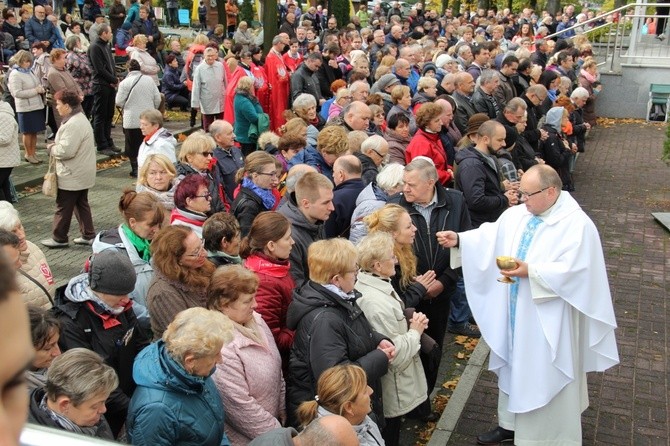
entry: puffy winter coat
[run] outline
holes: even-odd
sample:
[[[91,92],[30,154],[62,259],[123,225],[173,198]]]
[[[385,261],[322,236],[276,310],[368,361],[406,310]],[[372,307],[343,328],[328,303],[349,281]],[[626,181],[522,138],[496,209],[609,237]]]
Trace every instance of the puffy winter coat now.
[[[369,321],[374,330],[390,338],[396,347],[394,360],[389,364],[389,371],[381,378],[384,406],[384,417],[391,418],[404,415],[425,401],[427,393],[427,385],[422,364],[419,356],[420,342],[420,335],[418,331],[409,329],[404,314],[404,305],[390,282],[368,273],[360,272],[356,284],[356,288],[363,296],[356,301]]]
[[[289,417],[294,417],[295,410],[302,402],[315,399],[317,380],[325,370],[335,365],[346,363],[353,363],[360,366],[366,371],[368,383],[375,393],[371,396],[373,409],[379,423],[383,423],[380,379],[388,370],[388,360],[385,354],[376,347],[386,337],[374,331],[360,308],[355,302],[348,302],[319,284],[310,280],[295,292],[288,313],[288,328],[297,330],[291,352],[287,380],[287,410]],[[295,419],[288,418],[295,425]]]
[[[177,141],[171,133],[165,128],[160,128],[147,140],[144,139],[140,147],[137,159],[138,165],[138,169],[141,169],[147,157],[153,154],[160,154],[164,155],[174,163],[177,161],[176,152]]]
[[[356,199],[356,206],[351,218],[351,224],[349,238],[350,241],[356,244],[369,232],[363,218],[369,215],[386,204],[388,200],[388,195],[375,183],[370,183],[360,193]]]
[[[16,120],[14,111],[8,102],[0,102],[0,168],[17,167],[20,163],[20,154],[18,136],[18,125]]]
[[[138,356],[133,369],[133,376],[138,386],[131,400],[126,427],[130,443],[137,446],[229,446],[230,442],[224,432],[224,408],[211,375],[205,378],[191,375],[174,359],[168,353],[163,341],[159,340],[148,347]]]
[[[222,350],[222,362],[218,364],[213,378],[224,405],[227,409],[227,416],[225,422],[225,430],[233,446],[245,446],[256,437],[281,426],[278,417],[285,415],[285,386],[282,374],[282,361],[269,329],[259,314],[254,312],[253,317],[263,338],[263,344],[251,339],[236,329],[233,340],[225,345]]]
[[[257,306],[256,310],[262,317],[271,331],[280,353],[287,358],[293,342],[294,332],[287,327],[287,318],[288,308],[292,300],[292,294],[295,287],[295,283],[290,273],[290,264],[288,260],[278,260],[272,259],[260,253],[254,253],[244,261],[244,266],[255,273],[259,280],[259,284],[256,296]]]
[[[451,166],[447,165],[447,158],[438,133],[429,133],[422,129],[419,129],[410,142],[405,151],[405,161],[408,163],[418,156],[425,156],[433,160],[437,170],[439,182],[444,185],[452,180]]]
[[[39,79],[31,72],[24,73],[14,68],[9,74],[8,87],[11,94],[14,99],[17,112],[27,112],[44,109],[44,101],[42,95],[36,92],[37,87],[41,86]]]
[[[362,171],[361,178],[366,186],[367,185],[375,181],[378,173],[378,166],[374,162],[371,157],[361,152],[355,152],[354,155],[358,158],[361,163],[361,167]]]
[[[240,187],[238,194],[231,207],[232,212],[237,219],[240,225],[241,236],[244,237],[249,233],[253,222],[257,215],[262,212],[272,210],[265,208],[261,198],[254,192],[252,190],[245,187]]]
[[[456,155],[456,160],[458,167],[456,179],[456,187],[463,192],[468,208],[473,228],[479,227],[482,223],[495,221],[510,205],[501,187],[496,165],[496,160],[481,153],[474,147],[470,146],[459,151]]]
[[[27,240],[26,241],[28,248],[20,254],[22,265],[19,272],[16,276],[21,296],[25,303],[38,306],[46,309],[51,308],[52,304],[49,298],[42,289],[26,276],[38,281],[48,292],[52,299],[55,292],[55,281],[45,256],[39,247]]]
[[[158,108],[161,102],[160,93],[150,76],[147,76],[138,71],[132,71],[128,75],[120,84],[115,99],[116,106],[121,107],[123,111],[123,128],[128,129],[138,129],[140,126],[140,114],[149,108]]]
[[[409,137],[405,138],[400,135],[393,130],[387,129],[384,136],[387,141],[389,145],[389,158],[391,163],[397,163],[402,165],[406,165],[405,156],[405,151],[410,141]]]
[[[316,168],[318,172],[326,176],[329,180],[333,181],[333,175],[332,166],[328,165],[316,147],[308,146],[303,150],[302,150],[289,161],[289,168],[299,164],[306,164]]]

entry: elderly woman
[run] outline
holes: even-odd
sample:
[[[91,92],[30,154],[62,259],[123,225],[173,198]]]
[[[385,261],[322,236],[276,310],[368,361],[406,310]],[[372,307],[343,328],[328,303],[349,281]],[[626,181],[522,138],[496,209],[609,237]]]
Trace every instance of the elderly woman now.
[[[317,418],[334,414],[341,415],[351,423],[356,433],[361,446],[375,446],[384,445],[384,440],[377,425],[370,417],[371,405],[373,390],[368,384],[369,378],[363,368],[355,364],[339,364],[325,370],[319,377],[314,396],[300,405],[297,411],[297,418],[300,425],[304,427]]]
[[[207,253],[198,235],[190,228],[183,226],[169,226],[162,229],[154,238],[150,247],[154,272],[154,276],[147,292],[147,302],[150,315],[152,331],[155,339],[159,339],[169,324],[180,311],[193,307],[204,307],[206,303],[206,290],[215,267],[212,263],[207,260]]]
[[[32,305],[28,305],[28,314],[30,322],[31,336],[35,354],[28,370],[26,370],[25,377],[28,383],[28,390],[45,387],[47,380],[47,372],[54,359],[62,353],[58,344],[60,336],[61,325],[57,318],[49,311]]]
[[[411,106],[412,98],[410,88],[402,85],[396,85],[391,92],[391,97],[394,105],[389,111],[386,117],[387,121],[396,114],[402,114],[408,118],[410,123],[410,133],[412,136],[416,132],[417,126],[414,115],[412,112]]]
[[[118,379],[114,370],[103,362],[102,358],[96,353],[84,348],[77,348],[64,353],[54,360],[47,374],[46,386],[34,389],[30,395],[29,422],[70,432],[108,440],[115,440],[109,425],[103,416],[106,412],[106,401],[110,394],[118,386]]]
[[[206,178],[209,182],[209,192],[211,196],[211,213],[228,210],[229,206],[224,197],[225,195],[224,185],[218,182],[211,173],[210,168],[212,164],[213,152],[216,146],[214,139],[204,132],[196,132],[189,135],[182,144],[178,157],[178,161],[176,165],[176,170],[178,175],[177,182],[181,181],[186,175],[194,174],[198,174]]]
[[[228,265],[217,269],[213,275],[208,291],[208,309],[222,312],[232,321],[235,328],[233,340],[225,345],[221,352],[222,358],[213,377],[227,413],[225,428],[232,446],[244,446],[258,436],[270,430],[280,427],[286,418],[284,400],[284,381],[282,375],[281,358],[269,328],[260,315],[254,311],[257,306],[255,296],[259,283],[255,274],[240,265]]]
[[[82,47],[80,38],[77,36],[69,36],[65,42],[65,46],[68,51],[66,58],[66,68],[71,74],[81,89],[84,96],[82,103],[82,107],[86,116],[90,118],[91,114],[93,101],[92,86],[92,68],[87,53]]]
[[[287,316],[287,327],[296,331],[290,359],[287,386],[287,406],[289,417],[294,416],[296,409],[302,402],[312,400],[318,392],[314,384],[325,370],[337,364],[350,363],[360,364],[366,370],[369,386],[380,391],[380,378],[387,372],[389,362],[395,355],[394,346],[388,339],[373,330],[369,322],[356,303],[356,299],[360,295],[354,288],[358,268],[356,247],[347,240],[336,238],[312,243],[308,249],[309,280],[300,289],[295,291]],[[373,409],[379,421],[384,421],[380,393],[376,392],[378,397],[373,398]],[[290,424],[296,424],[295,418]]]
[[[127,254],[120,250],[108,249],[94,255],[89,262],[88,272],[76,276],[69,281],[65,289],[62,303],[54,308],[54,313],[59,319],[62,326],[59,347],[65,351],[75,348],[85,348],[96,352],[109,364],[113,366],[119,378],[119,384],[108,403],[108,412],[106,417],[114,434],[117,435],[125,422],[129,400],[135,388],[135,384],[132,379],[132,363],[136,355],[149,344],[149,338],[140,325],[132,307],[133,305],[128,295],[134,290],[136,281],[136,272]]]
[[[202,227],[211,208],[211,203],[212,197],[208,188],[208,181],[206,178],[196,174],[191,174],[183,178],[176,187],[174,196],[175,206],[172,210],[170,217],[170,224],[187,226],[196,232],[197,236],[202,238]]]
[[[406,164],[405,157],[406,148],[409,144],[411,139],[410,134],[410,120],[404,114],[394,114],[387,122],[387,129],[383,134],[389,145],[389,163],[396,163],[404,166]]]
[[[352,96],[350,90],[347,88],[341,88],[336,92],[334,100],[329,108],[328,112],[327,121],[334,117],[339,116],[342,111],[352,100]]]
[[[259,126],[259,115],[264,112],[254,92],[254,81],[252,77],[245,76],[239,79],[235,92],[234,101],[234,131],[237,140],[240,144],[243,155],[246,156],[256,150],[258,134],[263,130],[256,127],[257,131],[255,135],[250,135],[250,127],[253,125]]]
[[[287,369],[290,350],[293,343],[294,332],[287,327],[287,314],[295,284],[290,272],[289,255],[295,243],[291,236],[291,225],[287,218],[277,212],[265,212],[258,215],[254,221],[248,236],[243,239],[240,251],[241,256],[245,258],[244,266],[255,273],[258,278],[259,282],[256,298],[258,305],[257,310],[269,327],[282,357],[285,371]]]
[[[127,52],[131,60],[136,60],[139,64],[141,73],[150,77],[158,87],[159,83],[158,75],[160,68],[152,55],[147,50],[148,37],[142,34],[138,34],[133,37],[132,46],[127,47]]]
[[[256,216],[262,212],[273,210],[277,207],[277,198],[273,193],[273,189],[277,187],[279,183],[275,157],[266,152],[257,150],[246,157],[244,167],[237,172],[237,180],[240,184],[239,192],[230,208],[240,224],[242,237],[247,235]]]
[[[438,80],[433,77],[422,77],[418,79],[417,92],[412,99],[411,104],[413,114],[416,115],[416,114],[423,104],[435,101],[437,93]]]
[[[129,60],[128,65],[128,75],[119,85],[115,100],[116,106],[122,108],[123,120],[123,128],[125,139],[125,153],[128,157],[131,165],[130,177],[136,178],[138,166],[138,153],[144,137],[140,125],[140,115],[150,107],[156,108],[160,105],[161,99],[158,89],[150,77],[143,74],[140,70],[140,66],[138,60]]]
[[[356,244],[367,234],[368,229],[363,219],[376,210],[386,205],[389,200],[401,192],[404,184],[403,180],[404,166],[396,163],[392,163],[385,166],[381,169],[374,182],[367,185],[361,192],[356,200],[356,206],[351,218],[351,227],[349,239],[352,243]]]
[[[222,313],[201,308],[191,308],[177,314],[160,339],[148,347],[136,358],[133,375],[138,387],[131,401],[126,427],[130,443],[139,446],[151,446],[163,444],[190,446],[217,446],[230,444],[224,431],[224,408],[212,377],[221,358],[221,349],[233,339],[233,325]]]
[[[56,211],[54,215],[52,238],[40,241],[43,245],[52,248],[62,248],[68,246],[68,234],[73,212],[78,221],[81,237],[73,239],[75,244],[90,245],[95,236],[91,211],[88,202],[88,190],[95,185],[96,167],[96,153],[92,127],[82,110],[80,98],[74,91],[59,91],[54,96],[56,103],[56,109],[62,118],[62,124],[55,137],[55,142],[48,145],[47,150],[56,161],[56,170],[58,177],[58,187],[56,201]]]
[[[176,171],[173,165],[168,158],[160,154],[152,154],[147,157],[142,167],[139,171],[138,181],[136,187],[136,192],[148,192],[156,196],[168,212],[174,208],[174,194],[176,186],[173,180],[176,178]]]
[[[14,233],[19,239],[19,247],[21,266],[16,277],[19,287],[19,291],[25,303],[48,309],[52,306],[56,283],[45,256],[41,249],[26,238],[25,230],[20,219],[18,211],[8,201],[1,201],[0,206],[0,228]]]
[[[8,202],[12,200],[12,188],[10,178],[13,168],[20,165],[20,151],[18,139],[18,126],[16,120],[14,111],[9,103],[0,100],[0,202],[4,201]]]
[[[579,86],[584,88],[590,94],[585,104],[582,106],[583,112],[583,116],[584,122],[589,124],[592,127],[596,125],[595,101],[602,88],[601,84],[597,82],[598,80],[597,64],[594,58],[586,58],[580,70],[578,80]]]
[[[133,310],[145,329],[149,329],[149,317],[146,307],[146,296],[148,288],[153,276],[153,269],[150,262],[151,258],[150,244],[165,220],[166,211],[157,197],[149,192],[137,192],[130,190],[125,190],[120,197],[118,208],[123,218],[123,223],[112,229],[100,232],[93,243],[92,249],[94,253],[109,249],[120,249],[131,261],[135,270],[137,278],[134,289],[129,295],[133,302]]]
[[[137,158],[137,163],[139,170],[143,166],[147,157],[153,154],[160,154],[166,156],[173,164],[177,161],[175,153],[177,142],[173,135],[167,129],[163,128],[163,117],[160,111],[153,109],[149,109],[144,111],[140,114],[139,121],[140,129],[143,137]]]
[[[187,111],[190,105],[190,96],[187,88],[185,84],[181,79],[181,71],[179,67],[179,59],[173,54],[167,54],[165,61],[165,69],[164,74],[161,80],[161,86],[162,92],[165,96],[167,110],[173,107],[179,107],[181,111]]]
[[[333,181],[333,174],[332,167],[336,159],[346,154],[349,149],[349,144],[346,131],[340,126],[328,126],[319,133],[316,146],[309,145],[303,150],[293,157],[289,163],[289,168],[299,164],[306,164],[316,168],[318,172],[326,176],[329,180]]]
[[[427,399],[427,385],[419,353],[421,335],[428,324],[428,320],[424,314],[415,312],[409,320],[405,320],[405,306],[389,280],[396,275],[395,268],[398,260],[394,253],[394,241],[391,233],[376,231],[361,240],[358,246],[358,258],[361,271],[357,277],[356,288],[363,296],[356,301],[375,330],[391,339],[396,349],[395,359],[389,364],[389,372],[381,378],[386,426],[382,432],[387,446],[398,446],[399,440],[401,417],[422,404]]]
[[[51,52],[51,65],[47,74],[47,82],[49,91],[53,93],[63,90],[75,91],[82,101],[84,94],[79,85],[70,72],[66,68],[66,50],[57,48]],[[55,113],[55,119],[57,127],[60,127],[62,120],[61,114]],[[48,98],[50,107],[54,106],[53,100]]]
[[[234,216],[228,213],[220,212],[208,218],[203,226],[203,239],[205,248],[207,251],[207,257],[216,267],[231,264],[241,264],[242,260],[240,256],[240,244],[241,240],[240,225]]]
[[[441,184],[445,186],[453,180],[453,173],[451,165],[448,164],[447,156],[439,136],[439,133],[442,128],[442,118],[443,110],[441,106],[433,103],[423,105],[417,115],[417,122],[418,130],[411,140],[405,151],[405,161],[408,163],[418,156],[423,156],[427,157],[433,161],[438,173],[438,178]]]
[[[317,139],[320,131],[324,128],[325,122],[318,114],[316,109],[317,105],[316,100],[313,95],[304,93],[297,96],[293,102],[293,107],[292,109],[296,116],[304,120],[308,126],[307,131],[307,146],[316,147],[317,143]]]
[[[19,131],[22,135],[22,140],[25,152],[24,159],[32,164],[38,164],[42,162],[36,157],[37,134],[45,130],[45,120],[43,95],[45,91],[40,81],[31,70],[33,58],[28,51],[20,50],[13,57],[14,64],[9,75],[8,88],[15,101],[15,105],[18,117]]]
[[[65,32],[65,37],[66,39],[73,35],[78,37],[81,43],[81,47],[83,51],[88,51],[90,43],[85,33],[82,33],[82,25],[77,22],[73,22]]]

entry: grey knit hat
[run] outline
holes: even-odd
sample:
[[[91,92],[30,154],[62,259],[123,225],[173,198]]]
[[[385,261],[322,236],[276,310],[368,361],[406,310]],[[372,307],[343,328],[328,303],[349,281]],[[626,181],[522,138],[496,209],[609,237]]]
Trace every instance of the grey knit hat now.
[[[136,281],[136,273],[132,264],[128,256],[122,251],[115,249],[106,249],[96,254],[91,258],[89,268],[89,282],[90,288],[94,291],[107,294],[119,296],[127,295],[134,290]]]

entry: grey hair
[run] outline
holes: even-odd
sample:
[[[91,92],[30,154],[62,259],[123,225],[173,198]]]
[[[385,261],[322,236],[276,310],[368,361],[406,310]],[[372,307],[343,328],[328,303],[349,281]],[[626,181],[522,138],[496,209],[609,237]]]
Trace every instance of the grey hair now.
[[[277,45],[277,44],[282,42],[282,38],[279,34],[272,39],[272,46]]]
[[[386,142],[386,141],[382,136],[378,135],[374,135],[367,137],[362,143],[360,149],[362,153],[366,155],[375,150],[379,152],[381,148]]]
[[[471,50],[471,47],[467,44],[462,44],[458,49],[458,53],[457,51],[458,56],[462,56],[466,51],[467,50]]]
[[[297,164],[289,169],[285,184],[288,193],[294,192],[296,184],[303,175],[308,172],[318,172],[314,167],[304,164]]]
[[[311,107],[316,107],[316,100],[313,95],[306,93],[302,93],[295,98],[293,102],[293,109],[307,109]]]
[[[212,137],[214,137],[219,134],[223,132],[228,126],[232,127],[232,125],[226,121],[221,119],[217,119],[210,124],[209,128],[209,132]]]
[[[12,231],[18,227],[21,223],[18,211],[14,208],[12,204],[6,201],[0,201],[0,229],[4,229],[8,231]]]
[[[364,81],[360,80],[352,83],[349,87],[349,89],[352,94],[356,93],[361,88],[365,85],[369,88],[369,84]]]
[[[396,188],[404,184],[403,178],[403,174],[405,170],[405,166],[397,163],[392,163],[383,167],[376,176],[376,183],[381,189],[387,192]]]
[[[436,168],[432,160],[424,156],[415,158],[409,163],[405,167],[405,172],[419,171],[423,179],[428,180],[432,180],[437,182],[438,176]]]
[[[214,48],[208,47],[206,47],[203,53],[205,56],[209,54],[214,53],[218,55],[218,50]]]
[[[363,271],[369,272],[373,272],[374,264],[379,261],[383,261],[388,254],[388,251],[393,249],[394,242],[391,233],[383,231],[374,231],[361,239],[357,245],[358,257],[358,264]]]
[[[524,110],[524,111],[527,110],[527,106],[526,102],[522,99],[518,97],[515,97],[508,102],[504,109],[504,110],[509,112],[516,113],[520,108]]]
[[[66,38],[65,42],[65,46],[68,51],[73,51],[76,46],[77,46],[77,42],[81,42],[79,36],[73,34]]]
[[[482,71],[481,75],[479,76],[478,81],[479,85],[482,85],[490,82],[494,80],[498,75],[499,74],[495,71],[490,69],[487,69]]]
[[[49,400],[54,401],[61,396],[65,396],[69,398],[74,406],[78,406],[98,395],[108,395],[118,387],[119,382],[115,370],[106,364],[98,354],[91,350],[83,348],[73,348],[56,357],[47,371],[46,393]]]
[[[208,310],[201,307],[193,307],[178,313],[163,334],[162,338],[165,343],[166,349],[170,356],[182,366],[186,357],[190,354],[197,358],[207,357],[215,354],[220,351],[224,344],[233,340],[234,327],[231,321],[219,311]]]
[[[583,98],[588,98],[590,95],[588,91],[583,87],[577,87],[572,93],[570,97],[572,98],[570,99]]]

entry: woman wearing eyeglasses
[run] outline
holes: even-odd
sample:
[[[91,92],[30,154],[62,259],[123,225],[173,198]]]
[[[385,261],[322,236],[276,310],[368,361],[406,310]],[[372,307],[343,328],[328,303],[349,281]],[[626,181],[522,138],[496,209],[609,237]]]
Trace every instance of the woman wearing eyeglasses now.
[[[212,196],[208,188],[209,184],[206,178],[197,174],[191,174],[182,179],[176,188],[174,198],[175,202],[175,206],[170,216],[170,224],[187,226],[194,230],[198,237],[202,239],[202,227],[207,218],[207,214],[211,209],[211,204]]]
[[[171,323],[178,313],[189,308],[206,306],[207,298],[207,289],[210,279],[215,267],[207,258],[207,254],[202,241],[192,229],[185,226],[177,225],[163,228],[154,238],[150,246],[154,276],[147,292],[147,304],[151,319],[151,327],[155,340],[160,339],[167,326]]]
[[[428,324],[428,319],[424,314],[415,312],[410,320],[406,321],[404,312],[405,306],[391,283],[391,278],[395,276],[398,260],[394,252],[394,238],[389,232],[375,231],[362,239],[358,245],[358,260],[361,270],[357,276],[356,289],[363,295],[357,301],[375,331],[391,339],[396,349],[396,356],[389,366],[389,372],[381,377],[382,393],[386,426],[381,432],[387,446],[397,446],[399,442],[400,425],[401,417],[417,407],[427,399],[427,384],[419,353],[421,335]]]
[[[216,164],[216,160],[213,157],[213,151],[216,146],[216,141],[208,134],[201,131],[190,134],[182,144],[178,157],[178,161],[175,166],[177,173],[176,184],[183,180],[182,179],[188,175],[195,174],[205,177],[208,181],[208,189],[211,196],[211,207],[206,213],[211,214],[222,211],[228,211],[230,206],[225,197],[225,189],[224,184],[219,182],[212,174],[213,168]]]
[[[244,167],[237,172],[237,179],[240,184],[239,191],[231,208],[240,225],[242,237],[247,235],[256,216],[262,212],[274,210],[277,204],[277,199],[272,190],[278,186],[279,180],[277,172],[276,159],[268,153],[263,151],[257,151],[249,154],[246,158]]]

